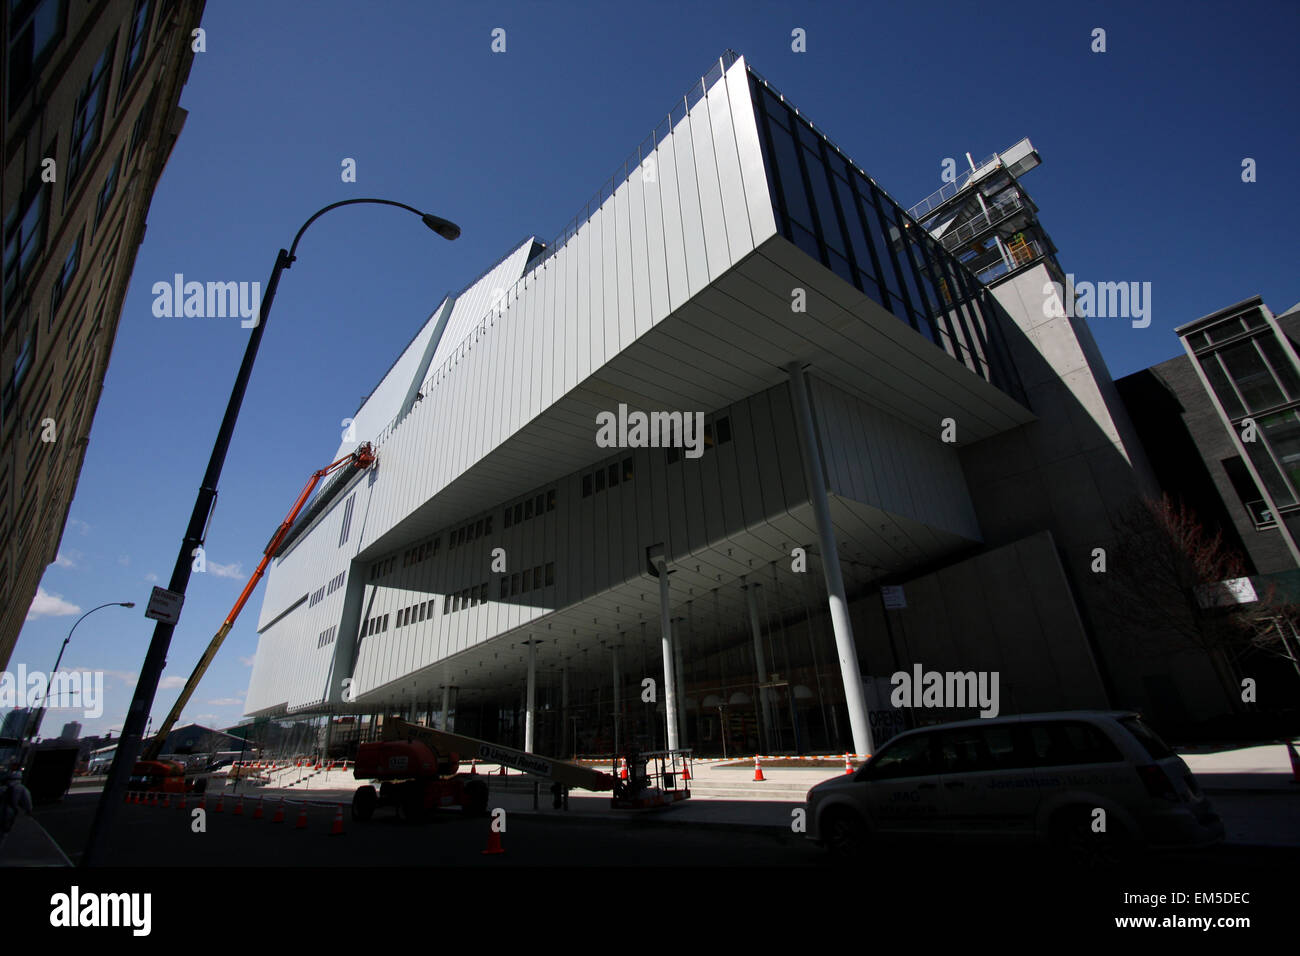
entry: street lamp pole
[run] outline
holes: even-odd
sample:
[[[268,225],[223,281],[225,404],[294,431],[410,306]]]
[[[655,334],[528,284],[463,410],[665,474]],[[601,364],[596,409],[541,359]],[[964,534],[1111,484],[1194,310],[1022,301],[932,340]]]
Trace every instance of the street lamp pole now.
[[[395,206],[420,216],[425,225],[444,238],[452,241],[461,234],[458,225],[401,203],[388,200],[364,198],[335,202],[317,211],[299,229],[288,251],[280,248],[260,306],[258,323],[251,333],[169,582],[168,590],[183,599],[189,581],[195,550],[202,546],[229,444],[282,274],[296,259],[295,250],[306,229],[319,217],[340,206],[365,203]],[[127,715],[109,776],[104,786],[81,865],[94,866],[103,858],[108,836],[140,749],[147,716],[151,709],[175,627],[174,623],[158,620]]]
[[[62,657],[77,627],[87,616],[100,609],[112,606],[131,608],[135,606],[134,602],[110,602],[93,608],[86,612],[76,621],[63,641],[49,680],[47,684],[41,707],[33,717],[25,738],[29,740],[37,733],[48,705],[49,695],[49,689],[59,668]]]

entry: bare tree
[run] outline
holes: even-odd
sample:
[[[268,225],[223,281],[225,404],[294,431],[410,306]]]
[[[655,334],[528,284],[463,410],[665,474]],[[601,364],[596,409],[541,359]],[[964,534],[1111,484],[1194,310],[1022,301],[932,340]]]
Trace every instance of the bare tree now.
[[[1105,610],[1111,628],[1129,638],[1134,648],[1155,656],[1195,649],[1206,653],[1230,685],[1237,686],[1236,665],[1243,655],[1256,650],[1290,658],[1283,634],[1291,634],[1300,618],[1300,607],[1286,600],[1273,582],[1265,583],[1253,602],[1240,604],[1231,599],[1224,582],[1247,577],[1245,560],[1224,541],[1222,529],[1209,529],[1185,503],[1166,496],[1138,501],[1116,521],[1116,547],[1102,582],[1106,595]]]

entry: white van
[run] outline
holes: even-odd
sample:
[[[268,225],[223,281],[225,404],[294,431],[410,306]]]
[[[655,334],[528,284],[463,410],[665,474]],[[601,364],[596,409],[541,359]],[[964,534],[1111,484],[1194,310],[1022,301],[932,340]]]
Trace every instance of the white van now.
[[[1024,715],[941,724],[895,736],[855,773],[818,784],[807,795],[808,836],[840,857],[857,857],[870,842],[934,838],[949,842],[977,841],[1050,845],[1088,862],[1110,861],[1133,849],[1199,846],[1222,841],[1225,829],[1187,767],[1134,712],[1080,711]]]

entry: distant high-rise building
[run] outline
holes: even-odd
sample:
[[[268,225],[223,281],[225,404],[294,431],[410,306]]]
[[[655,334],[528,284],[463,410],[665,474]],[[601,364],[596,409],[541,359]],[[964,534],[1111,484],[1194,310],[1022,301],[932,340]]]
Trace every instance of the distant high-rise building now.
[[[63,741],[71,741],[75,742],[79,739],[82,726],[81,722],[73,721],[65,724],[62,729],[59,739]]]
[[[2,7],[5,55],[3,118],[3,300],[0,309],[0,588],[4,596],[0,619],[0,668],[6,665],[46,566],[54,561],[76,487],[120,315],[153,192],[186,117],[178,102],[192,62],[191,31],[200,24],[204,0],[108,0],[96,3],[67,0],[8,0]]]

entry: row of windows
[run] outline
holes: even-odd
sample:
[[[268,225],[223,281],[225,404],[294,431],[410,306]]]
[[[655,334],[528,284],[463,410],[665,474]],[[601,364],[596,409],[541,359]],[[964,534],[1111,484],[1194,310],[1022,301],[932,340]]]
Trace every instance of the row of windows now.
[[[634,474],[633,457],[627,457],[620,462],[616,462],[609,465],[600,467],[582,477],[582,498],[590,497],[594,494],[619,485],[621,479],[625,483],[633,480]]]
[[[322,586],[312,593],[309,598],[309,607],[313,607],[319,603],[325,597],[326,586]]]
[[[371,566],[370,580],[372,581],[391,573],[395,566],[396,558],[394,557],[377,563]]]
[[[389,614],[384,614],[375,616],[367,620],[363,627],[361,636],[364,637],[377,633],[388,631]]]
[[[427,617],[433,617],[436,599],[431,599],[424,602],[404,608],[398,611],[397,626],[402,626],[425,621]]]
[[[405,551],[403,557],[403,567],[408,567],[419,563],[436,554],[440,544],[440,538],[436,537],[434,539]]]
[[[337,575],[331,579],[327,586],[326,594],[331,594],[343,586],[346,578],[346,571],[342,571]]]
[[[753,87],[758,108],[769,183],[786,238],[971,369],[1006,390],[1017,391],[1010,361],[997,324],[988,327],[973,301],[984,296],[982,288],[970,274],[887,195],[773,93],[755,80]]]
[[[724,416],[713,423],[705,423],[703,430],[703,449],[709,449],[721,444],[730,443],[732,435],[729,417]],[[681,448],[671,447],[666,450],[666,460],[668,464],[674,464],[681,460],[683,456]]]
[[[468,588],[454,594],[444,595],[443,615],[487,603],[487,582],[476,586]]]
[[[509,575],[502,576],[500,580],[500,598],[506,598],[527,593],[542,587],[554,585],[555,563],[548,563],[543,566],[539,566]]]
[[[503,522],[505,529],[511,526],[555,510],[557,502],[557,493],[555,489],[551,489],[546,492],[506,507],[503,513]]]
[[[1120,762],[1124,759],[1114,743],[1098,728],[1084,722],[1055,721],[1026,725],[1007,724],[919,734],[887,746],[870,766],[870,779],[890,779],[950,773],[1026,769]]]
[[[449,533],[449,549],[453,548],[492,533],[492,515],[481,518]]]
[[[326,646],[334,642],[337,626],[333,626],[320,633],[318,637],[318,649]]]

